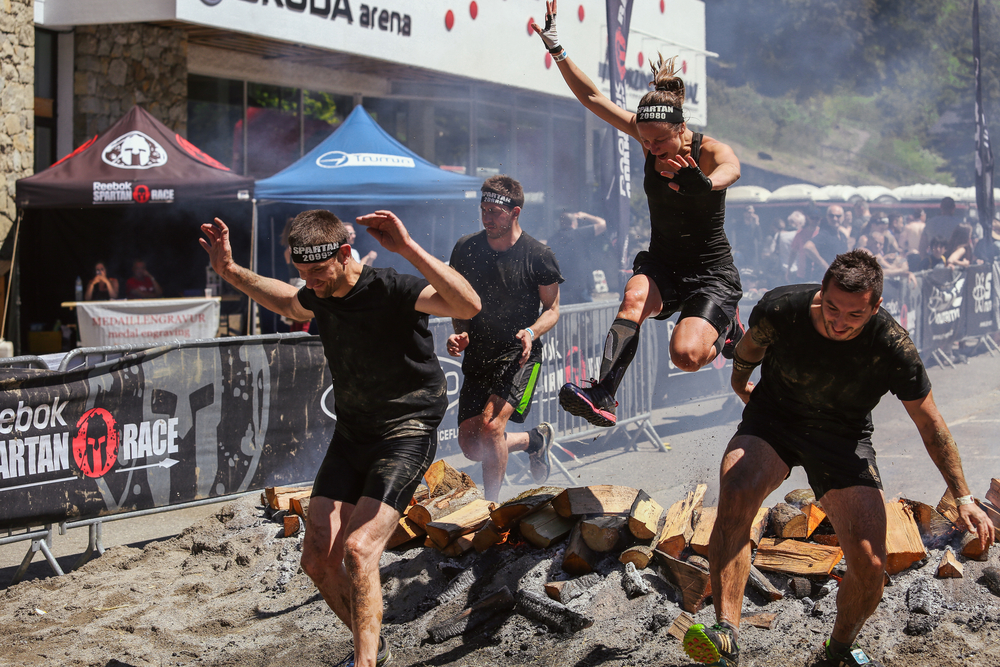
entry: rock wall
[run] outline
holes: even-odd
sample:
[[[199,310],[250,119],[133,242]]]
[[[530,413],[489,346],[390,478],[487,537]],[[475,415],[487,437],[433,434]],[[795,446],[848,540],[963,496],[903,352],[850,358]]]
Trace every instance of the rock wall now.
[[[187,119],[187,40],[183,30],[140,24],[109,24],[77,27],[75,31],[74,114],[74,147],[105,130],[135,105],[139,104],[167,126],[185,136]]]
[[[34,136],[34,0],[0,0],[0,173],[4,179],[0,191],[0,239],[4,238],[14,223],[16,214],[15,199],[16,180],[33,174]]]

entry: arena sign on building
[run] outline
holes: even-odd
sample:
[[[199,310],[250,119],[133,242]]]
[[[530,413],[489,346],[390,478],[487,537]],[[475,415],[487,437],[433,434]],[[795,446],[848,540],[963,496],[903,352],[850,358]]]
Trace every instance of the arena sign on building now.
[[[478,81],[484,81],[562,97],[571,96],[549,55],[529,28],[531,20],[544,24],[544,4],[536,0],[493,2],[470,0],[426,0],[418,3],[396,0],[374,3],[355,0],[148,0],[126,3],[115,0],[35,0],[35,22],[43,27],[167,21],[228,31],[406,65]],[[699,0],[651,0],[634,3],[626,60],[629,108],[634,108],[647,89],[650,62],[659,56],[678,56],[688,91],[686,114],[692,125],[706,124],[704,3]],[[574,61],[607,91],[606,16],[605,0],[581,0],[560,4],[559,35]]]

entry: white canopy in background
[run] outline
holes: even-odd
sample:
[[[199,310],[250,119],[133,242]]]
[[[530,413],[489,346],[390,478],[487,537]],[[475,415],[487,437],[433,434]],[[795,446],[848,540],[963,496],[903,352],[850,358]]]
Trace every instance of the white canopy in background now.
[[[945,197],[951,197],[959,204],[976,204],[975,187],[965,188],[952,187],[939,184],[918,184],[903,186],[892,189],[876,185],[857,186],[833,185],[818,187],[808,184],[790,184],[769,192],[760,186],[737,186],[729,188],[727,192],[727,204],[792,203],[805,203],[809,202],[826,203],[848,203],[860,200],[880,204],[907,203],[936,203]],[[996,200],[1000,201],[1000,189],[995,189],[994,194]]]

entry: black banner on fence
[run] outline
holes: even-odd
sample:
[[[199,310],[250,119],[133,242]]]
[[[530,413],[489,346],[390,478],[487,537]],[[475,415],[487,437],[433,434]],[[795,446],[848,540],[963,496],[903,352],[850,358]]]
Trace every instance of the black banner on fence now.
[[[920,340],[922,293],[921,288],[922,278],[918,276],[906,277],[893,277],[884,278],[883,291],[883,301],[882,305],[908,333],[915,346],[919,350],[921,346]]]
[[[319,339],[269,337],[259,340],[234,339],[153,348],[94,366],[65,372],[0,368],[0,513],[0,527],[25,527],[165,506],[313,479],[335,426],[330,378]]]
[[[993,288],[993,265],[974,265],[966,269],[965,297],[963,303],[966,314],[966,324],[965,335],[978,337],[997,330],[997,324],[994,311]]]
[[[968,308],[963,308],[964,288],[966,280],[965,271],[943,268],[933,270],[924,274],[923,294],[924,306],[924,329],[922,333],[922,346],[927,349],[934,349],[960,339],[966,333],[965,320]]]

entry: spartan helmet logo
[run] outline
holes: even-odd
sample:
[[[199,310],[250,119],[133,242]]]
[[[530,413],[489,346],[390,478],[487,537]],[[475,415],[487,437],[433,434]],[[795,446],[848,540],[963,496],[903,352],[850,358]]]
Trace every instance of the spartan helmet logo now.
[[[73,452],[75,461],[82,472],[88,477],[94,478],[102,476],[111,470],[117,460],[118,454],[119,436],[116,422],[110,413],[103,409],[95,408],[85,413],[77,423],[78,430],[73,440]]]
[[[136,130],[127,133],[112,141],[105,149],[102,154],[103,161],[111,166],[123,169],[147,169],[164,165],[167,161],[167,154],[163,147],[146,134]]]

